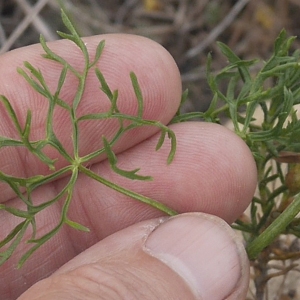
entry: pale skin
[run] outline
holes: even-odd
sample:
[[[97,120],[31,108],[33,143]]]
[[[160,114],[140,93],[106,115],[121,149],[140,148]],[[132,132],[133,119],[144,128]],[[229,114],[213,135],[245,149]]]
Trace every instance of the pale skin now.
[[[210,288],[200,284],[201,291],[186,278],[144,250],[145,240],[150,234],[149,245],[153,243],[150,232],[159,225],[164,214],[150,207],[125,197],[81,175],[78,180],[69,214],[70,218],[83,224],[91,229],[91,233],[82,233],[66,227],[52,240],[34,254],[21,270],[16,270],[15,265],[25,249],[20,247],[15,256],[0,268],[0,288],[3,299],[83,299],[207,299],[221,288],[206,292]],[[172,125],[178,141],[176,156],[172,164],[167,166],[166,161],[169,148],[167,144],[158,152],[154,151],[159,134],[156,128],[146,128],[127,134],[116,147],[120,166],[125,169],[141,168],[141,174],[154,176],[153,182],[138,182],[120,178],[113,173],[104,157],[100,157],[91,167],[93,171],[125,187],[162,202],[180,213],[194,212],[174,219],[180,226],[177,232],[167,232],[166,237],[180,235],[180,230],[186,226],[195,228],[207,219],[201,212],[214,215],[208,222],[224,239],[242,249],[241,243],[232,235],[231,231],[221,219],[231,224],[245,209],[253,197],[256,181],[256,168],[251,154],[244,142],[227,129],[213,124],[191,122]],[[129,79],[129,72],[134,71],[138,77],[144,97],[145,107],[144,117],[168,124],[178,108],[181,95],[181,85],[179,71],[169,53],[156,43],[141,37],[125,35],[107,35],[85,38],[91,57],[98,42],[105,38],[106,46],[99,65],[112,89],[119,88],[121,109],[127,113],[136,113],[136,105]],[[34,92],[15,71],[26,60],[43,71],[50,85],[54,90],[60,69],[52,62],[46,61],[39,55],[43,52],[38,44],[10,52],[0,57],[0,94],[4,94],[13,103],[19,117],[24,120],[28,107],[33,111],[33,138],[41,138],[44,132],[43,123],[48,103]],[[0,155],[0,170],[20,176],[49,173],[47,167],[19,150],[11,151]],[[247,289],[249,268],[246,255],[242,254],[232,259],[239,272],[228,271],[229,289],[224,295],[217,295],[215,299],[242,299]],[[79,145],[81,153],[88,153],[95,149],[97,139],[103,135],[109,136],[115,129],[116,124],[112,122],[108,124],[88,123],[82,127],[83,142]],[[80,113],[94,112],[100,107],[104,110],[108,108],[108,103],[104,96],[100,96],[99,85],[95,76],[90,76],[82,104],[79,108]],[[69,41],[58,41],[48,45],[79,69],[82,65],[80,53]],[[45,233],[56,224],[60,213],[61,205],[56,204],[39,218],[40,232]],[[58,134],[67,148],[71,150],[70,128],[62,110],[56,114]],[[49,184],[35,194],[37,201],[44,201],[62,187],[67,178],[62,178]],[[0,210],[0,239],[2,239],[17,221]],[[21,206],[8,187],[0,183],[1,193],[0,202],[9,205]],[[6,114],[1,106],[0,135],[14,135]],[[71,102],[76,82],[73,77],[68,77],[63,94],[65,100]],[[188,229],[192,240],[204,245],[196,231]],[[220,251],[218,259],[226,261],[228,253]],[[48,154],[53,157],[57,154],[48,149]],[[65,162],[60,161],[56,167],[62,167]],[[196,262],[198,253],[191,256]]]

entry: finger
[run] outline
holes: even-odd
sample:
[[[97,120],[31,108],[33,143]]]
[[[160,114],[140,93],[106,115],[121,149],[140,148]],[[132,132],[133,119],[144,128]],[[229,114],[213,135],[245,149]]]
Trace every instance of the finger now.
[[[218,218],[202,214],[185,214],[167,220],[159,219],[142,222],[121,231],[105,239],[78,256],[48,278],[39,282],[21,296],[19,300],[49,299],[182,299],[243,299],[246,295],[249,278],[249,266],[244,248],[229,226]]]
[[[118,156],[120,167],[128,170],[141,166],[141,174],[154,176],[153,182],[145,182],[126,180],[115,175],[111,170],[107,162],[102,162],[91,167],[91,170],[114,182],[166,204],[179,212],[199,211],[217,215],[230,222],[236,219],[244,210],[249,203],[253,195],[256,182],[256,169],[251,153],[243,141],[230,131],[218,125],[203,123],[184,123],[171,126],[178,138],[177,152],[173,163],[168,166],[165,161],[169,150],[168,144],[157,152],[153,151],[159,136],[154,136]],[[63,264],[88,247],[100,240],[136,222],[163,215],[162,213],[146,205],[119,194],[84,176],[80,176],[74,191],[74,197],[68,213],[69,218],[91,228],[91,233],[84,233],[65,227],[52,239],[34,254],[34,258],[30,259],[21,270],[16,270],[12,267],[29,248],[21,245],[16,254],[8,263],[1,267],[1,271],[10,281],[12,285],[0,286],[3,289],[13,289],[17,286],[21,286],[24,275],[29,286],[47,274],[51,273]],[[38,236],[43,235],[56,225],[61,215],[61,202],[46,210],[37,219]],[[35,194],[36,201],[44,202],[61,190],[65,183],[66,179],[50,184],[44,189]],[[20,221],[4,215],[0,218],[1,227],[12,228]],[[11,202],[10,205],[17,206],[17,202]]]
[[[231,223],[239,217],[249,204],[255,191],[257,175],[254,159],[248,147],[242,140],[229,130],[216,124],[190,122],[170,126],[177,136],[177,148],[174,160],[169,166],[166,161],[170,145],[166,145],[158,151],[154,151],[159,135],[154,136],[118,156],[118,165],[125,170],[130,170],[140,167],[139,174],[144,175],[149,175],[153,177],[153,181],[134,181],[119,176],[112,171],[107,161],[92,166],[91,170],[113,182],[164,204],[180,213],[198,211],[216,215]],[[87,177],[81,177],[75,189],[77,197],[74,201],[74,208],[71,213],[73,219],[81,219],[82,203],[88,198],[91,202],[85,208],[85,213],[88,217],[89,225],[97,227],[101,238],[141,220],[160,216],[161,212],[118,193],[94,181],[90,181]],[[63,185],[58,185],[60,190]],[[95,211],[96,206],[100,209]]]
[[[153,41],[142,37],[127,35],[102,35],[84,38],[92,60],[95,54],[97,44],[104,39],[106,43],[103,54],[97,66],[101,69],[109,85],[112,90],[118,89],[119,93],[117,104],[120,111],[125,114],[133,115],[137,114],[138,105],[130,79],[129,75],[131,71],[136,73],[143,94],[144,104],[143,118],[168,123],[175,113],[180,103],[181,91],[181,85],[179,71],[173,59],[165,49]],[[28,61],[42,72],[50,90],[55,94],[62,66],[52,61],[44,59],[41,55],[43,51],[40,45],[32,46],[12,51],[0,57],[0,66],[2,71],[0,75],[0,93],[6,96],[10,101],[23,127],[28,109],[32,110],[32,122],[30,136],[32,141],[45,138],[49,101],[32,89],[22,77],[16,71],[16,67],[23,67],[23,60]],[[24,177],[49,173],[49,167],[40,161],[33,154],[21,147],[1,148],[0,167],[1,171],[14,176]],[[116,119],[106,121],[83,121],[79,123],[79,137],[80,155],[83,156],[102,147],[101,139],[103,135],[110,139],[119,128],[119,123]],[[109,111],[111,105],[104,93],[100,91],[100,83],[92,69],[87,80],[82,100],[76,112],[77,117],[93,113],[101,113]],[[54,114],[53,128],[56,135],[69,154],[73,158],[73,129],[69,112],[61,107],[56,107]],[[82,53],[69,41],[63,40],[49,43],[49,47],[56,53],[64,58],[77,70],[82,70],[84,65]],[[158,131],[156,127],[149,126],[127,132],[116,146],[116,152],[120,152],[138,143]],[[69,72],[64,85],[60,94],[60,98],[70,105],[74,100],[78,85],[78,79]],[[0,135],[18,139],[17,131],[4,107],[0,103]],[[56,168],[61,167],[67,163],[52,147],[45,147],[45,153],[52,159],[59,158],[55,164]],[[2,191],[1,201],[12,197],[12,193],[9,187],[1,183],[0,187]],[[104,156],[98,156],[99,162]]]

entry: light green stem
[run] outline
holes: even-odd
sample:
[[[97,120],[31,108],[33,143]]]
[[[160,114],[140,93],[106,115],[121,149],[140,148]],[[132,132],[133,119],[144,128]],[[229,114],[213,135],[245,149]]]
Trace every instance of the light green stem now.
[[[274,241],[278,236],[278,235],[282,233],[293,220],[300,211],[300,193],[295,198],[293,202],[275,219],[269,227],[264,231],[246,247],[249,259],[251,260],[255,259],[260,252]]]
[[[110,188],[121,193],[134,199],[149,205],[171,216],[177,215],[178,213],[167,206],[157,201],[124,188],[111,182],[100,176],[99,176],[93,172],[81,165],[79,167],[80,172],[81,172]]]

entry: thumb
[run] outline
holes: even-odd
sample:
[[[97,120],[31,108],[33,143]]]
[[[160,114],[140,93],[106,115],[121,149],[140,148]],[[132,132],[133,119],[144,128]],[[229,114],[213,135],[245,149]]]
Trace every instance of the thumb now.
[[[249,277],[249,266],[244,247],[227,223],[217,217],[201,213],[188,213],[169,218],[163,218],[141,222],[116,233],[103,240],[79,255],[70,261],[51,276],[37,283],[21,296],[18,300],[57,299],[165,299],[244,299],[247,292]]]

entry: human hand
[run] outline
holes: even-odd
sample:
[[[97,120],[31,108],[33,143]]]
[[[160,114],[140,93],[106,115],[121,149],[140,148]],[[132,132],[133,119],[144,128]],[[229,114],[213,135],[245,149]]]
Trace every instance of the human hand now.
[[[224,220],[229,223],[235,220],[245,209],[252,197],[256,181],[256,168],[250,152],[242,140],[223,127],[213,124],[191,122],[172,125],[178,141],[176,156],[172,164],[167,167],[166,160],[169,149],[165,146],[155,154],[153,150],[159,137],[154,128],[145,128],[129,133],[118,146],[118,162],[124,169],[141,166],[141,172],[154,178],[153,182],[137,182],[118,177],[110,169],[108,162],[102,156],[91,167],[94,171],[123,186],[164,203],[180,213],[191,212],[168,219],[159,211],[121,195],[83,176],[78,179],[69,213],[70,219],[78,221],[91,229],[90,233],[78,232],[67,227],[34,254],[21,270],[16,270],[14,266],[25,249],[20,247],[15,256],[0,268],[0,283],[1,299],[55,299],[242,299],[247,289],[249,268],[243,247]],[[180,102],[181,88],[179,72],[172,58],[162,47],[151,41],[137,36],[121,35],[107,35],[85,39],[91,55],[100,39],[106,39],[106,46],[99,65],[112,89],[118,88],[120,108],[129,114],[136,112],[136,103],[129,79],[129,72],[134,71],[137,75],[144,97],[144,116],[148,119],[155,119],[167,124],[176,112]],[[26,60],[41,69],[54,88],[60,71],[55,63],[41,59],[41,46],[36,45],[9,52],[0,58],[0,94],[4,94],[13,102],[19,117],[25,117],[28,107],[33,111],[32,135],[36,138],[44,135],[43,126],[47,105],[14,71]],[[16,149],[0,157],[0,169],[6,172],[26,176],[48,172],[47,168]],[[95,148],[95,139],[102,135],[109,135],[116,127],[115,123],[104,124],[88,123],[82,130],[81,152],[87,153]],[[82,113],[101,107],[106,108],[107,103],[99,96],[99,82],[92,76],[88,82],[83,104],[79,109]],[[77,49],[65,41],[51,42],[51,48],[80,68],[82,61]],[[59,203],[42,216],[43,227],[39,227],[40,233],[46,232],[57,223],[61,210]],[[67,147],[71,147],[69,123],[59,110],[56,115],[60,137]],[[65,182],[64,177],[38,191],[37,197],[41,203]],[[0,211],[0,227],[4,229],[0,234],[1,240],[9,228],[16,224],[16,220]],[[16,206],[20,205],[8,188],[1,183],[1,202]],[[71,77],[67,79],[67,88],[63,91],[65,99],[72,100],[76,80]],[[5,113],[1,110],[0,133],[9,135],[10,128]]]

